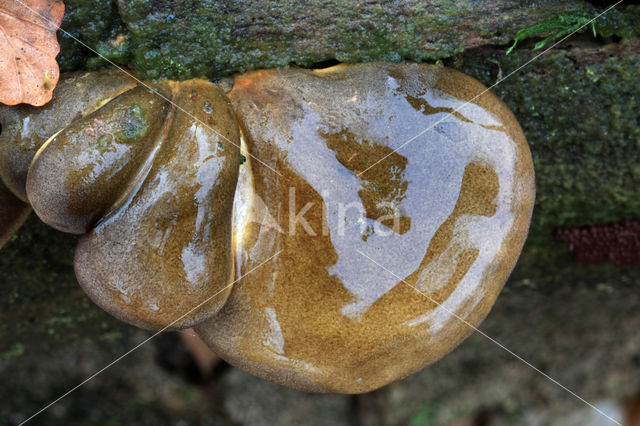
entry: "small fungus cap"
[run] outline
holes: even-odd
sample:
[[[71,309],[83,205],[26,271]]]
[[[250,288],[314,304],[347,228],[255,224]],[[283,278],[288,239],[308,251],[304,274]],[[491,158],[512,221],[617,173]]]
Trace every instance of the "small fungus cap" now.
[[[27,193],[34,210],[43,221],[60,230],[83,234],[76,249],[75,270],[80,285],[98,305],[123,321],[148,329],[186,328],[204,320],[219,310],[229,294],[232,271],[231,224],[233,200],[240,159],[238,130],[234,113],[226,97],[215,85],[202,80],[191,80],[184,82],[161,82],[152,87],[135,86],[115,97],[90,114],[75,121],[57,133],[40,148],[30,167],[27,179]]]
[[[114,97],[135,85],[135,81],[124,73],[116,70],[105,70],[93,72],[75,72],[62,75],[50,101],[44,107],[36,107],[24,104],[13,106],[0,105],[0,123],[2,130],[0,137],[0,178],[15,195],[24,202],[28,202],[26,191],[26,181],[28,170],[35,154],[50,137],[73,122],[91,113]]]

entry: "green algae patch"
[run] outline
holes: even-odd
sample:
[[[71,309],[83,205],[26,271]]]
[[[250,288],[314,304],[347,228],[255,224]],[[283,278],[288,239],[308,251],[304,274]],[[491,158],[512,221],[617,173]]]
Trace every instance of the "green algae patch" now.
[[[116,133],[116,137],[120,140],[125,141],[133,141],[144,137],[147,133],[149,129],[149,124],[143,115],[142,109],[139,104],[134,104],[122,112],[118,111],[116,114],[116,120],[121,123],[122,129]],[[121,118],[117,116],[121,114]]]

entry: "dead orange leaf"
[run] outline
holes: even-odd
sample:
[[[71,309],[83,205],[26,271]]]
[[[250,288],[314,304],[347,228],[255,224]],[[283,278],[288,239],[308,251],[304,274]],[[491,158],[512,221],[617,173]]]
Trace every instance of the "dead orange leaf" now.
[[[65,6],[61,0],[1,0],[0,5],[0,102],[9,105],[26,103],[37,106],[43,105],[51,99],[53,89],[59,80],[59,69],[55,58],[60,49],[55,33],[62,21]]]

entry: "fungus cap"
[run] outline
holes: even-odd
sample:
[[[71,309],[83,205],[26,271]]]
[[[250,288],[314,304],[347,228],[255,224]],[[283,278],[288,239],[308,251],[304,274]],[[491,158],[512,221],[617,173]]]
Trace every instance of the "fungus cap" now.
[[[33,161],[27,177],[27,193],[34,210],[43,221],[63,231],[83,234],[76,249],[75,270],[79,283],[94,302],[119,319],[147,329],[185,328],[202,321],[220,309],[230,290],[229,284],[232,276],[231,215],[240,157],[235,145],[240,143],[235,116],[224,93],[211,83],[201,80],[166,82],[154,85],[153,92],[143,86],[135,86],[117,96],[90,114],[64,128],[41,147]]]
[[[195,328],[204,341],[227,361],[256,375],[304,391],[352,393],[368,392],[405,376],[442,357],[460,343],[487,314],[517,260],[528,230],[535,192],[532,161],[524,135],[509,109],[477,81],[451,69],[415,64],[344,65],[317,71],[294,69],[259,71],[238,76],[229,95],[236,107],[250,156],[241,173],[243,214],[239,221],[237,259],[238,280],[220,313]]]
[[[227,95],[210,83],[199,80],[156,83],[161,98],[138,86],[127,89],[89,114],[67,125],[40,148],[27,176],[27,196],[44,222],[70,232],[85,233],[76,250],[75,268],[80,284],[96,303],[120,319],[145,328],[158,329],[193,326],[206,343],[229,362],[260,377],[304,391],[354,393],[370,391],[405,376],[442,357],[468,336],[487,314],[515,264],[527,234],[535,193],[533,166],[525,137],[510,110],[476,80],[450,69],[422,64],[376,64],[344,65],[316,71],[293,69],[259,71],[237,76]],[[246,152],[246,162],[241,166],[239,146]]]

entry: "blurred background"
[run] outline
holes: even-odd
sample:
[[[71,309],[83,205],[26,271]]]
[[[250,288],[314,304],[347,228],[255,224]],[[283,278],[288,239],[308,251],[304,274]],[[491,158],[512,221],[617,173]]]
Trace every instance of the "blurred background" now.
[[[218,359],[190,330],[164,333],[149,341],[31,421],[35,425],[450,425],[608,425],[613,423],[477,332],[439,362],[415,374],[372,393],[361,395],[323,395],[302,393],[253,377]],[[515,273],[480,329],[624,425],[637,425],[640,420],[640,281],[636,267],[612,266],[613,276],[608,278],[596,275],[604,266],[577,265],[569,256],[567,268],[583,268],[588,272],[583,278],[564,282],[538,282]],[[11,265],[4,253],[2,281],[11,280],[16,286],[3,292],[2,348],[0,362],[0,425],[16,425],[149,337],[147,333],[113,319],[90,302],[75,283],[71,263],[75,237],[53,232],[33,217],[3,251],[21,257]],[[36,284],[29,277],[42,280]]]

